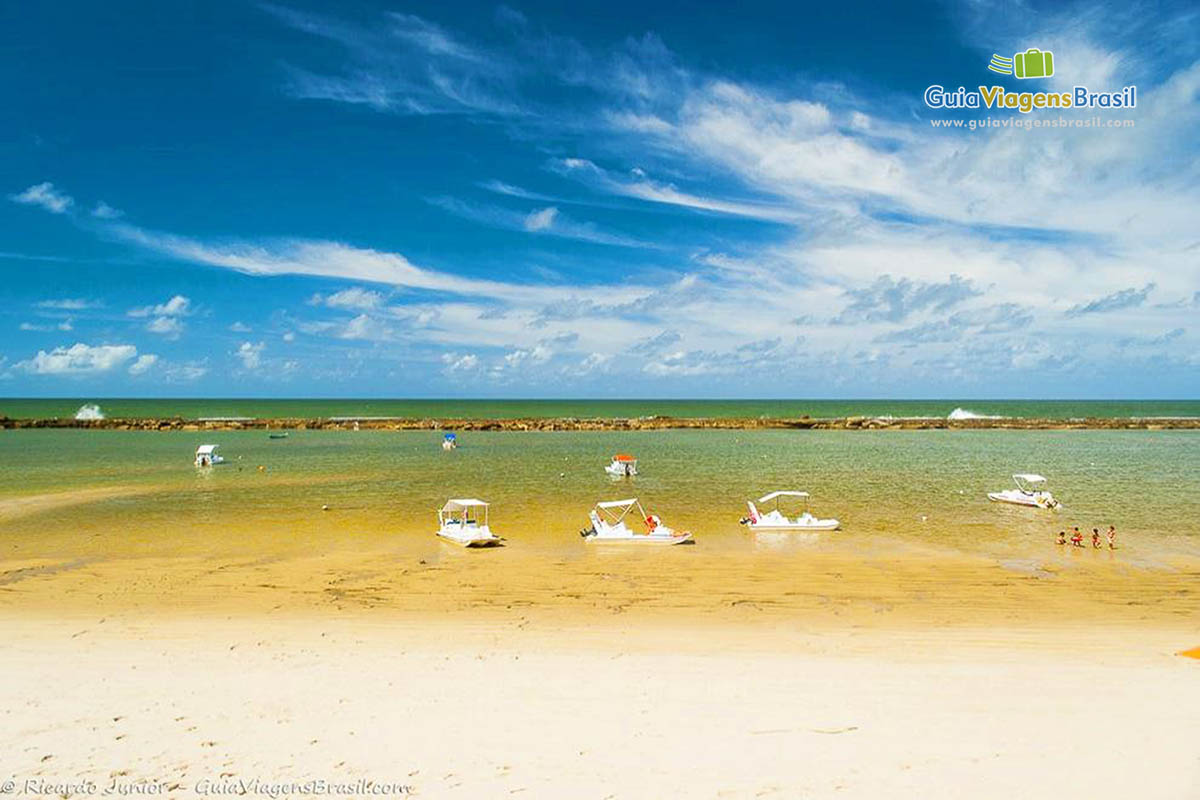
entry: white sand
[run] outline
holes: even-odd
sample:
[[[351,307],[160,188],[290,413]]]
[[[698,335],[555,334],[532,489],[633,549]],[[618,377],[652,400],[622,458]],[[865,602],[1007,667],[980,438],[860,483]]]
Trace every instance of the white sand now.
[[[1173,656],[1167,643],[1150,636],[1123,649],[1101,633],[1075,637],[1085,645],[1070,653],[1058,646],[1059,634],[954,633],[784,634],[626,624],[572,629],[354,618],[69,620],[0,617],[1,754],[18,793],[26,780],[74,781],[153,780],[175,785],[171,796],[195,797],[199,781],[352,781],[358,777],[412,785],[418,796],[443,798],[755,798],[1185,798],[1200,797],[1200,662]]]

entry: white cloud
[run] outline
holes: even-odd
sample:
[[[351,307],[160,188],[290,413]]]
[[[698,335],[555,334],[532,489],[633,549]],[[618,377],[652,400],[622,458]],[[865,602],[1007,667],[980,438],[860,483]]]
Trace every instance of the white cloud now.
[[[50,299],[39,301],[35,305],[40,308],[59,310],[83,310],[95,308],[104,305],[98,301],[79,298],[63,298],[61,299]]]
[[[342,74],[323,74],[291,66],[286,90],[294,97],[365,105],[380,111],[403,114],[480,113],[490,115],[518,115],[524,112],[514,101],[511,82],[520,65],[500,50],[487,50],[471,45],[435,24],[414,15],[392,12],[368,26],[350,24],[315,14],[268,5],[264,8],[300,31],[332,41],[344,47],[352,64]]]
[[[185,326],[181,318],[188,316],[193,312],[190,299],[182,295],[174,295],[163,303],[155,305],[135,308],[128,311],[128,316],[136,318],[154,317],[146,326],[146,331],[171,338],[178,338],[184,330]]]
[[[683,191],[672,185],[649,180],[642,169],[631,170],[632,180],[619,178],[604,170],[589,160],[576,158],[566,158],[551,165],[560,173],[580,180],[600,190],[653,203],[676,206],[694,210],[794,224],[798,223],[807,217],[801,209],[781,203],[775,204],[749,202],[707,197]]]
[[[69,347],[58,347],[48,352],[40,349],[32,359],[16,363],[15,368],[38,375],[80,376],[107,372],[121,366],[137,357],[137,348],[132,345],[102,345],[92,346],[82,343],[77,343]]]
[[[172,338],[177,338],[182,332],[184,328],[183,324],[178,318],[163,316],[152,319],[146,326],[147,331]]]
[[[345,339],[382,340],[391,337],[391,329],[384,323],[364,313],[357,316],[349,321],[338,335]]]
[[[526,364],[538,364],[543,363],[550,359],[553,354],[550,348],[541,343],[529,349],[519,349],[511,351],[504,356],[504,362],[510,368],[516,368]]]
[[[123,212],[108,205],[108,204],[100,200],[93,208],[90,213],[95,218],[107,220],[116,219],[123,216]]]
[[[44,324],[25,322],[20,323],[19,330],[26,331],[33,331],[46,332],[53,331],[68,332],[73,330],[73,320],[69,318],[53,324]]]
[[[612,364],[613,356],[609,354],[597,353],[590,353],[581,361],[574,370],[580,374],[587,374],[606,370]]]
[[[555,219],[559,213],[556,207],[551,206],[532,212],[524,218],[524,226],[527,231],[536,232],[550,229],[553,225]]]
[[[580,296],[594,295],[616,301],[633,299],[648,293],[648,289],[634,285],[599,286],[582,289],[566,286],[531,285],[465,277],[419,267],[400,254],[355,247],[338,242],[297,240],[275,242],[270,245],[246,243],[226,243],[211,245],[184,237],[149,231],[123,223],[114,223],[109,229],[113,234],[127,241],[182,260],[226,268],[252,275],[276,275],[291,274],[338,278],[520,303],[551,303]]]
[[[471,353],[460,355],[453,353],[442,354],[441,361],[446,365],[444,370],[447,374],[457,372],[466,372],[474,370],[479,366],[479,359],[476,355]]]
[[[146,373],[158,362],[159,358],[156,354],[144,354],[138,356],[134,363],[130,365],[128,370],[131,375],[140,375]]]
[[[324,305],[331,308],[367,311],[377,309],[382,305],[384,298],[382,294],[378,292],[357,287],[351,287],[329,295],[314,294],[310,301],[311,305]]]
[[[188,363],[167,365],[164,371],[166,380],[170,382],[187,383],[196,381],[208,374],[210,368],[201,362],[192,362]]]
[[[256,370],[261,364],[261,355],[266,346],[262,341],[255,344],[247,341],[241,344],[235,354],[241,361],[244,368],[248,370]]]
[[[230,332],[241,333],[248,333],[252,332],[252,328],[239,320],[234,322],[227,327]]]
[[[191,312],[191,300],[184,295],[174,295],[164,303],[132,309],[127,314],[132,317],[163,316],[188,316]]]
[[[287,331],[281,337],[283,341],[288,342],[292,342],[296,339],[295,333],[291,331]]]
[[[73,198],[57,190],[51,182],[44,182],[30,187],[20,193],[9,197],[16,203],[27,205],[36,205],[52,213],[61,214],[69,210],[74,203]]]
[[[449,197],[431,198],[430,203],[458,216],[491,226],[540,235],[546,235],[612,246],[648,249],[662,249],[662,245],[603,230],[591,222],[575,220],[562,213],[555,207],[547,207],[527,214],[498,206],[473,204]]]

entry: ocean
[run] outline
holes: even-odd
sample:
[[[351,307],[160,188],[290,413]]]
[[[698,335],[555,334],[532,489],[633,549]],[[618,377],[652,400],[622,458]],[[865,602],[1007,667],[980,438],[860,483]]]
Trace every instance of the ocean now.
[[[858,415],[895,418],[992,416],[1022,418],[1051,418],[1200,417],[1200,400],[999,400],[977,399],[911,400],[848,399],[834,400],[577,400],[339,399],[149,399],[80,397],[76,398],[0,398],[0,416],[15,418],[71,418],[78,414],[114,417],[197,419],[207,417],[295,418],[361,417],[442,418],[627,418],[653,416],[715,418],[799,417],[838,418]]]

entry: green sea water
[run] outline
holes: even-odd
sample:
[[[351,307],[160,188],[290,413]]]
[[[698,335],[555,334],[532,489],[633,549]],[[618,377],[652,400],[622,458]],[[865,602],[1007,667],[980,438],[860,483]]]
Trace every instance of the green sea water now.
[[[1052,535],[1065,526],[1118,526],[1123,559],[1151,565],[1175,555],[1200,555],[1200,431],[1058,430],[809,431],[663,430],[634,432],[464,433],[458,451],[443,452],[437,431],[293,431],[287,439],[270,440],[263,431],[191,432],[97,431],[66,429],[0,431],[0,544],[7,558],[102,558],[117,555],[243,555],[247,558],[351,550],[437,551],[434,510],[450,496],[475,496],[493,502],[493,527],[511,540],[504,559],[528,550],[570,559],[586,550],[577,533],[594,501],[636,496],[674,527],[694,531],[699,554],[772,547],[801,559],[806,548],[852,545],[870,550],[875,542],[946,549],[1006,559],[1054,549]],[[842,519],[843,531],[784,539],[753,536],[738,524],[746,502],[776,488],[811,491],[813,512]],[[1052,512],[991,503],[985,493],[1007,487],[1018,470],[1045,473],[1065,508]],[[618,450],[639,456],[641,476],[614,481],[602,469]],[[198,471],[191,462],[197,444],[218,443],[229,464]],[[112,489],[113,495],[67,506],[44,502],[43,495]]]
[[[703,418],[811,417],[828,418],[855,416],[925,417],[944,418],[955,412],[986,416],[1063,419],[1089,417],[1200,417],[1200,400],[999,400],[977,399],[912,400],[843,399],[839,400],[472,400],[442,399],[146,399],[81,397],[77,398],[0,398],[0,415],[15,418],[71,418],[85,405],[96,405],[107,417],[182,417],[323,418],[343,416],[425,418],[517,418],[528,417],[628,418],[654,415]]]

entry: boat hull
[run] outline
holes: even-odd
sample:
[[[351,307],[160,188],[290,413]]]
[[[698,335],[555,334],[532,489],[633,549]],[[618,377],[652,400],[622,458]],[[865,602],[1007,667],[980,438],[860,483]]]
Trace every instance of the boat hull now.
[[[752,531],[773,532],[797,532],[828,531],[837,530],[841,523],[837,520],[819,520],[810,524],[775,524],[761,525],[749,523],[747,527]]]
[[[503,538],[494,536],[486,537],[460,537],[438,531],[437,535],[440,539],[465,548],[471,548],[475,549],[501,546],[503,543]]]
[[[1003,492],[994,492],[987,495],[990,501],[1016,505],[1033,508],[1050,509],[1056,508],[1059,505],[1057,501],[1051,500],[1049,501],[1041,500],[1034,496]]]
[[[596,544],[621,544],[669,546],[695,542],[691,533],[683,533],[678,535],[666,536],[642,535],[633,535],[625,537],[609,536],[611,537],[593,536],[585,537],[585,541]]]

